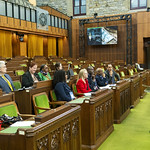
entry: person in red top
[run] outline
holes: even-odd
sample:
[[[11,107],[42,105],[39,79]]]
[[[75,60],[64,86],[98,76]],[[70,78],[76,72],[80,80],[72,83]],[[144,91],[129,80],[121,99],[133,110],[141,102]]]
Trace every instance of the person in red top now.
[[[78,80],[76,86],[78,94],[79,93],[87,93],[92,91],[89,86],[88,79],[87,81],[88,75],[88,73],[86,69],[81,69],[79,73]]]

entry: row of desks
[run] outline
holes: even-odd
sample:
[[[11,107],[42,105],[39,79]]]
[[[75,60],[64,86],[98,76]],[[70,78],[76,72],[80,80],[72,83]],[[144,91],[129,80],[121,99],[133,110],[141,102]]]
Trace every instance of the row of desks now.
[[[65,143],[61,143],[63,137],[71,137],[68,139],[69,143],[62,149],[73,149],[72,147],[73,143],[70,141],[74,141],[76,143],[75,145],[80,145],[79,147],[75,147],[74,149],[81,149],[81,143],[82,143],[82,149],[88,150],[96,150],[100,145],[109,135],[113,130],[113,123],[119,123],[126,118],[130,111],[130,106],[138,103],[140,97],[144,96],[144,90],[141,84],[147,84],[149,77],[147,72],[144,72],[139,75],[134,76],[127,80],[122,81],[112,88],[112,90],[108,90],[108,89],[95,92],[90,99],[85,98],[85,99],[82,103],[78,101],[75,104],[75,100],[73,103],[67,103],[66,107],[73,106],[69,109],[74,109],[74,113],[77,112],[78,115],[74,117],[71,113],[69,118],[62,116],[60,116],[62,122],[66,120],[65,126],[59,122],[58,125],[55,125],[55,131],[58,131],[60,134],[55,137],[54,141],[60,138],[60,142],[56,142],[59,147],[56,149],[61,149],[64,144]],[[15,99],[18,105],[20,113],[32,113],[32,95],[45,91],[49,94],[49,90],[51,89],[51,81],[49,81],[44,84],[40,82],[41,86],[36,84],[37,88],[20,91],[15,91]],[[34,143],[35,150],[38,147],[40,139],[40,135],[42,135],[41,141],[47,140],[51,141],[48,145],[50,148],[50,143],[53,141],[47,139],[50,138],[53,130],[49,127],[49,131],[40,124],[40,125],[36,127],[36,131],[34,127],[32,132],[26,132],[31,134],[26,134],[27,136],[32,135],[34,138],[28,143]],[[73,137],[71,131],[73,125],[76,125],[77,129],[74,129],[73,134],[78,129],[78,134],[78,138]],[[64,135],[62,129],[62,128],[65,127],[66,131]],[[10,100],[14,100],[14,96],[10,96]],[[4,97],[0,97],[0,103],[3,98],[4,103]],[[29,139],[24,136],[24,141]],[[11,137],[16,136],[18,132]],[[55,118],[51,118],[50,120],[52,121]],[[45,120],[42,124],[46,124]],[[6,100],[8,102],[8,95]],[[75,108],[79,108],[76,111]],[[3,137],[0,133],[0,137],[2,137]],[[79,111],[80,107],[82,109]],[[73,124],[73,119],[75,121]],[[66,122],[71,122],[69,124]],[[50,149],[55,149],[55,145],[54,148]],[[46,136],[47,138],[43,138]],[[58,132],[53,132],[56,133]],[[78,123],[78,127],[77,126]]]

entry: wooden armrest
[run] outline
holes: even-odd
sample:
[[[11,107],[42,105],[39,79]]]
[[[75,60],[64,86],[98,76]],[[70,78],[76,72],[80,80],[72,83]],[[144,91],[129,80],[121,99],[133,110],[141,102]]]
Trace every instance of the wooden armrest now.
[[[62,105],[63,105],[67,102],[65,101],[57,101],[55,102],[50,102],[48,103],[53,105],[55,104]]]
[[[84,96],[84,93],[74,93],[74,95],[80,96]]]
[[[37,109],[48,110],[50,110],[50,108],[46,108],[35,106]]]
[[[19,114],[21,113],[17,114],[22,117],[35,117],[37,115],[27,114]]]

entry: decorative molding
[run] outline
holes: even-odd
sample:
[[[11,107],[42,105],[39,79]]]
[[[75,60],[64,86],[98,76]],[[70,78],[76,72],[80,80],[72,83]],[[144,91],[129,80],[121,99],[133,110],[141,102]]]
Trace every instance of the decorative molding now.
[[[37,145],[37,149],[40,150],[48,150],[48,135],[45,136],[40,139],[36,141]]]
[[[65,142],[69,141],[70,137],[70,133],[71,127],[70,122],[66,124],[65,124],[63,128],[63,142]]]
[[[58,150],[59,149],[60,139],[60,128],[56,130],[51,133],[51,138],[52,136],[51,141],[51,150]]]

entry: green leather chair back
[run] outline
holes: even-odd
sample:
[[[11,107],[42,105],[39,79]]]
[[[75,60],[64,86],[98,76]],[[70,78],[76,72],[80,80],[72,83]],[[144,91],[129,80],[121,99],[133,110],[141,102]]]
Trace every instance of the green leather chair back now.
[[[16,70],[15,73],[16,71],[16,75],[23,75],[24,73],[24,71],[22,70]]]
[[[3,116],[1,115],[6,114],[11,117],[15,116],[16,118],[18,115],[17,110],[15,105],[11,104],[9,105],[8,105],[0,107],[0,116]]]
[[[52,93],[52,97],[54,101],[57,101],[57,98],[55,93],[53,89]]]
[[[123,71],[120,72],[121,76],[121,77],[125,77],[125,75]]]
[[[13,84],[16,90],[20,89],[21,88],[21,84],[20,81],[13,81]]]
[[[49,99],[48,101],[47,95],[43,94],[42,95],[36,96],[35,99],[36,106],[44,108],[50,108],[49,103]],[[43,112],[46,110],[37,109],[38,114]]]

